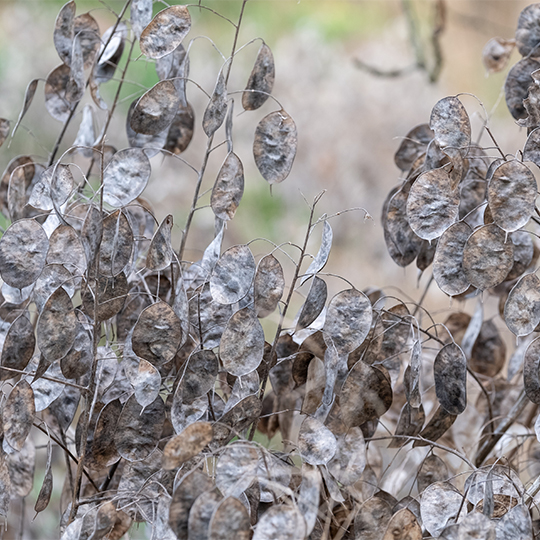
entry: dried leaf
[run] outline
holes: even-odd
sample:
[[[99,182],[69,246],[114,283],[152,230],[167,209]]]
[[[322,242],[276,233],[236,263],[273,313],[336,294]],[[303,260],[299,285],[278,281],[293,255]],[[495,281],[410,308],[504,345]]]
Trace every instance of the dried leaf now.
[[[112,206],[118,208],[125,206],[132,202],[142,193],[146,186],[150,177],[151,171],[151,166],[148,158],[143,150],[138,148],[129,148],[120,151],[115,154],[104,172],[103,181],[103,201]]]
[[[38,222],[32,219],[21,219],[10,226],[0,240],[0,273],[3,280],[12,287],[21,289],[34,283],[41,273],[45,265],[49,243],[46,233]]]
[[[327,286],[325,281],[316,276],[313,279],[313,280],[308,294],[298,317],[298,321],[296,327],[296,331],[306,328],[315,321],[322,311],[325,305],[327,297]]]
[[[261,259],[258,264],[254,279],[254,299],[255,309],[259,318],[263,318],[274,312],[283,294],[285,283],[282,265],[279,262],[273,255],[269,254]]]
[[[233,219],[243,194],[244,188],[244,175],[243,166],[237,155],[231,151],[227,156],[219,172],[212,191],[211,200],[211,205],[215,215],[220,219],[227,221]]]
[[[504,280],[513,266],[513,243],[507,240],[505,233],[495,224],[489,224],[475,230],[466,242],[463,254],[463,269],[469,282],[478,289],[483,290],[496,286]]]
[[[509,329],[517,336],[526,336],[533,332],[540,322],[540,280],[534,273],[523,276],[512,289],[509,294],[504,307],[504,319]]]
[[[454,343],[450,343],[442,348],[438,353],[435,359],[433,367],[434,373],[436,395],[442,408],[450,414],[459,415],[466,409],[466,396],[467,362],[464,354],[460,347]]]
[[[170,266],[173,260],[174,252],[171,243],[171,232],[173,224],[173,216],[169,214],[162,222],[153,237],[148,250],[146,261],[146,268],[153,271],[161,271]]]
[[[297,131],[293,119],[282,109],[266,115],[259,123],[256,129],[253,147],[254,158],[258,169],[262,176],[270,185],[281,182],[286,179],[291,170],[297,149]]]
[[[31,386],[25,379],[21,379],[13,388],[6,401],[3,408],[3,425],[5,441],[16,451],[21,451],[28,435],[31,429],[35,414],[34,393]]]
[[[247,83],[246,88],[242,95],[242,105],[245,110],[255,110],[261,107],[265,103],[272,91],[274,83],[275,71],[274,59],[270,48],[263,42],[260,48],[253,68]]]
[[[262,361],[263,357],[265,339],[264,338],[264,332],[255,312],[252,308],[247,307],[238,311],[230,318],[222,335],[219,348],[221,360],[225,369],[231,374],[237,376],[245,375],[256,369]]]
[[[119,454],[125,459],[130,462],[143,460],[152,453],[157,446],[161,435],[165,418],[165,409],[163,401],[159,396],[155,399],[153,403],[143,409],[133,394],[126,402],[119,417],[114,437],[114,441]]]
[[[471,140],[471,129],[469,117],[464,107],[458,98],[454,96],[450,96],[439,100],[432,110],[430,120],[430,128],[434,131],[435,139],[441,148],[463,149],[467,150]]]
[[[245,507],[237,498],[231,497],[226,497],[218,506],[210,519],[208,540],[227,540],[232,537],[238,540],[249,540],[251,535],[251,531],[249,515]]]
[[[516,63],[508,73],[505,83],[505,93],[506,103],[510,113],[514,119],[518,120],[527,117],[527,112],[522,102],[527,98],[529,86],[534,82],[531,75],[534,71],[540,69],[540,63],[536,59],[527,57]]]
[[[38,85],[39,79],[34,79],[26,86],[25,96],[23,106],[20,113],[12,133],[13,138],[15,134],[31,104],[36,91]]]
[[[157,59],[161,58],[175,50],[180,44],[191,28],[191,18],[187,7],[175,5],[160,11],[144,29],[140,36],[140,45],[142,53],[150,58]]]
[[[459,191],[453,188],[450,176],[444,169],[435,169],[422,174],[411,187],[407,202],[407,215],[411,229],[421,238],[430,241],[438,237],[458,219],[459,211]]]
[[[193,457],[197,456],[212,441],[213,435],[213,429],[211,424],[207,422],[194,422],[187,427],[184,431],[170,439],[163,450],[163,469],[168,470],[175,469]]]
[[[142,311],[133,329],[133,334],[132,338],[133,350],[139,357],[144,359],[157,366],[163,365],[173,359],[179,346],[181,338],[181,324],[178,318],[170,306],[163,302],[158,302],[148,307]]]
[[[324,334],[330,337],[337,350],[338,355],[342,357],[347,355],[358,347],[364,340],[368,334],[371,327],[372,319],[372,312],[371,303],[365,294],[355,289],[347,289],[336,294],[329,303],[327,310],[325,324],[323,330]]]
[[[63,288],[58,288],[48,299],[38,319],[36,328],[37,342],[38,347],[43,357],[50,363],[63,357],[68,353],[73,344],[78,332],[78,322],[71,299]]]
[[[433,276],[438,285],[441,290],[450,296],[458,295],[466,291],[470,285],[462,266],[463,256],[463,251],[466,243],[473,230],[464,222],[458,222],[451,226],[443,233],[438,242],[433,263]]]
[[[512,39],[508,40],[500,37],[496,37],[489,40],[484,47],[482,54],[482,59],[486,70],[490,73],[494,73],[503,70],[506,66],[513,50],[516,45],[516,40]]]
[[[488,186],[487,194],[489,206],[493,220],[499,227],[507,232],[516,231],[526,225],[535,210],[537,187],[535,177],[528,167],[518,160],[505,161],[494,171]]]

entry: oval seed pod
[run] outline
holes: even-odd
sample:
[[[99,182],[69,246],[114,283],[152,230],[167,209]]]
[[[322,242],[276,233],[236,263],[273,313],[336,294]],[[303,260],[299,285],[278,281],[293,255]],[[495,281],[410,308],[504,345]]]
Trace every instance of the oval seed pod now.
[[[186,6],[175,5],[167,8],[159,12],[144,29],[140,36],[140,42],[141,52],[146,56],[150,58],[157,59],[161,58],[175,50],[180,44],[191,28],[191,18],[188,10]]]
[[[207,137],[211,137],[223,123],[226,117],[227,111],[227,90],[222,68],[220,72],[213,92],[203,117],[203,129]]]
[[[537,190],[536,180],[529,168],[520,161],[514,160],[504,162],[495,169],[488,186],[487,195],[489,206],[493,220],[500,228],[507,232],[516,231],[526,225],[535,210],[535,205]]]
[[[242,105],[245,110],[255,110],[261,107],[265,103],[272,91],[275,77],[275,68],[273,55],[269,47],[263,42],[259,50],[254,66],[247,83],[246,88],[242,95]]]
[[[103,227],[100,248],[99,270],[102,275],[109,277],[114,277],[120,274],[126,267],[130,261],[133,250],[134,240],[133,233],[129,221],[126,216],[121,210],[117,210],[104,218],[102,223]]]
[[[480,290],[488,289],[502,283],[512,268],[513,264],[513,245],[510,239],[506,237],[504,231],[495,224],[489,224],[476,229],[467,240],[463,254],[463,269],[468,280],[471,284]]]
[[[540,404],[540,380],[539,376],[540,370],[540,338],[536,338],[531,342],[527,348],[524,356],[523,371],[524,388],[528,398],[535,404]]]
[[[327,297],[327,283],[316,275],[313,279],[311,286],[298,318],[296,329],[297,331],[307,327],[317,319],[325,305]]]
[[[527,274],[520,279],[512,289],[509,294],[504,307],[504,319],[509,330],[517,336],[526,336],[533,332],[540,322],[540,280],[536,274]]]
[[[471,139],[471,129],[469,117],[464,107],[458,98],[454,96],[450,96],[442,99],[433,107],[430,119],[430,128],[434,131],[435,139],[439,144],[441,148],[449,147],[455,149],[462,149],[467,150]]]
[[[443,169],[434,169],[421,174],[411,187],[407,201],[407,217],[411,228],[420,238],[430,241],[437,238],[457,220],[459,215],[459,191],[452,188],[452,183],[449,174]]]
[[[466,390],[467,362],[464,354],[460,347],[454,343],[450,343],[442,348],[438,353],[435,359],[433,367],[434,373],[436,395],[442,408],[450,414],[460,414],[465,410],[466,404]]]
[[[513,39],[508,40],[500,37],[496,37],[489,40],[484,47],[482,54],[482,58],[484,65],[489,73],[499,72],[504,69],[517,42]]]
[[[258,318],[263,318],[273,313],[282,297],[284,291],[285,281],[282,267],[280,263],[274,256],[270,254],[262,258],[258,264],[254,279],[254,302]]]
[[[71,70],[67,65],[62,64],[49,73],[45,83],[45,106],[50,115],[55,119],[61,122],[65,122],[69,117],[74,106],[68,99],[68,88],[71,76]]]
[[[540,56],[540,52],[538,49],[538,42],[540,42],[540,30],[538,26],[538,21],[540,17],[540,6],[537,4],[531,4],[521,11],[519,18],[515,36],[518,49],[521,55],[525,57],[532,57],[534,58]]]
[[[214,213],[218,218],[226,221],[232,219],[236,212],[244,191],[244,172],[242,163],[236,154],[230,152],[227,156],[219,172],[212,191],[211,200],[211,206]]]
[[[443,233],[438,242],[433,263],[433,276],[438,285],[441,290],[450,296],[458,295],[466,291],[470,285],[462,266],[463,260],[463,252],[467,241],[469,237],[473,232],[470,226],[464,222],[458,222],[451,226]]]
[[[522,102],[527,98],[529,86],[534,82],[531,75],[534,71],[540,69],[540,62],[533,58],[524,58],[515,64],[508,73],[505,83],[505,93],[506,103],[510,113],[514,119],[518,120],[527,117],[527,112]]]
[[[173,259],[173,249],[171,243],[171,232],[173,224],[173,216],[169,214],[160,225],[153,237],[148,250],[146,261],[146,266],[149,270],[158,271],[164,270],[169,267]]]
[[[25,379],[21,379],[13,388],[6,401],[3,407],[3,429],[6,442],[14,449],[18,451],[22,450],[24,444],[32,426],[35,412],[34,393],[31,386]]]
[[[260,121],[256,129],[253,147],[254,158],[258,169],[262,176],[270,185],[281,182],[289,175],[293,164],[297,149],[297,131],[295,123],[288,113],[282,109],[271,113]]]

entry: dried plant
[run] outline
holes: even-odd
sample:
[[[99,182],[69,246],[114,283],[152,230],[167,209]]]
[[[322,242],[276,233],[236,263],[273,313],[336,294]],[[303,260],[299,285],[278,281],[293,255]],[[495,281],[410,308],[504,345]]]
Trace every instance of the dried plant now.
[[[0,210],[10,224],[0,239],[1,412],[0,512],[23,539],[29,528],[24,511],[33,487],[36,456],[46,462],[43,480],[32,502],[35,512],[56,516],[58,538],[73,540],[127,537],[139,523],[148,523],[152,539],[410,539],[532,539],[540,521],[535,498],[540,489],[538,457],[540,386],[540,282],[534,271],[539,252],[533,238],[540,223],[535,175],[524,161],[540,165],[540,60],[540,4],[530,6],[521,14],[515,40],[491,40],[483,54],[489,70],[501,69],[515,44],[524,58],[511,69],[505,85],[508,110],[530,133],[521,155],[506,155],[495,141],[486,116],[477,141],[487,132],[495,147],[473,143],[468,114],[458,95],[444,98],[434,106],[429,122],[409,131],[394,158],[405,179],[387,195],[382,222],[389,253],[400,267],[415,262],[446,294],[461,301],[477,297],[475,312],[454,311],[440,324],[418,303],[405,302],[376,288],[360,290],[350,283],[329,300],[324,270],[334,239],[328,215],[316,216],[320,195],[312,202],[305,235],[293,258],[281,243],[256,258],[247,244],[221,250],[227,222],[233,219],[245,189],[242,159],[233,152],[233,95],[240,94],[244,111],[257,111],[272,95],[275,65],[270,48],[263,41],[245,88],[238,91],[229,87],[246,0],[233,27],[233,50],[224,59],[204,111],[195,111],[188,101],[188,88],[204,89],[189,77],[192,8],[223,18],[209,6],[169,6],[153,16],[152,0],[127,0],[114,25],[102,34],[90,13],[78,15],[73,0],[60,9],[54,32],[54,44],[62,62],[45,80],[45,109],[64,125],[45,163],[26,155],[13,157],[0,181]],[[178,251],[172,245],[173,217],[156,218],[143,194],[153,173],[150,159],[160,153],[195,171],[197,179]],[[253,142],[254,163],[270,186],[288,178],[296,154],[297,138],[294,120],[280,107],[259,120]],[[117,150],[111,124],[138,45],[145,58],[154,63],[160,81],[133,101],[125,124],[130,148]],[[193,220],[207,188],[217,231],[198,263],[183,260]],[[482,300],[498,295],[500,316],[519,341],[508,362],[504,336]],[[38,78],[28,85],[22,111],[12,131],[10,120],[0,118],[0,144],[14,136],[39,86]],[[182,157],[199,123],[208,140],[198,168]],[[228,152],[212,188],[204,176],[214,148],[226,143]],[[111,104],[100,97],[100,87],[116,77],[118,88]],[[52,507],[53,486],[63,483],[60,510]],[[66,143],[67,127],[82,118],[75,141]],[[308,253],[308,241],[321,232],[320,248],[313,257]],[[270,332],[259,320],[277,315],[277,330]],[[292,316],[294,294],[304,295],[302,307]],[[279,432],[283,442],[278,449],[267,443]],[[12,513],[15,506],[22,508],[17,526]],[[292,277],[283,267],[292,263]]]

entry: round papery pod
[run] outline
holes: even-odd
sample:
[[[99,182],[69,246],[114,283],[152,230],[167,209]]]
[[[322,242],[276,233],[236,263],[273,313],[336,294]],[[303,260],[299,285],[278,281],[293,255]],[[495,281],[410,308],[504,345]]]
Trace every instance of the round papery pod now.
[[[540,56],[540,51],[538,45],[540,41],[540,4],[535,3],[530,5],[523,9],[519,16],[518,23],[515,35],[517,48],[522,56],[534,58]]]
[[[527,112],[522,102],[527,98],[529,86],[534,82],[531,75],[534,71],[540,69],[540,63],[537,59],[531,58],[524,58],[515,64],[509,72],[505,82],[505,93],[506,103],[510,113],[514,119],[518,120],[527,117]]]
[[[477,229],[471,234],[466,243],[463,254],[463,269],[468,280],[472,285],[480,290],[484,290],[494,287],[503,282],[513,266],[513,244],[502,229],[495,224],[488,224]]]
[[[467,372],[467,361],[463,352],[459,346],[454,343],[450,343],[442,348],[436,356],[433,367],[435,383],[436,394],[440,404],[448,413],[457,415],[462,413],[465,409],[467,401],[466,394]]]
[[[419,176],[415,183],[411,187],[407,201],[407,217],[411,228],[417,236],[425,240],[432,240],[438,237],[459,218],[459,191],[452,188],[451,178],[444,169],[434,169],[426,172]]]
[[[500,71],[506,66],[511,54],[517,42],[513,39],[509,40],[500,37],[496,37],[489,40],[484,47],[482,54],[482,58],[484,65],[489,73],[492,73]]]
[[[504,309],[504,319],[510,331],[517,336],[526,336],[533,332],[540,322],[540,280],[537,275],[533,273],[522,277],[511,290],[506,301]]]
[[[428,124],[421,124],[409,131],[402,141],[394,156],[395,165],[404,172],[408,171],[419,156],[424,152],[427,145],[433,139],[434,134]]]
[[[470,226],[464,222],[458,222],[448,228],[442,235],[438,241],[433,263],[433,276],[438,285],[441,290],[450,296],[454,296],[463,293],[469,288],[470,284],[464,271],[462,265],[464,248],[469,237],[473,232]]]
[[[463,105],[456,96],[450,96],[442,99],[433,107],[430,118],[430,128],[434,131],[435,139],[442,149],[448,147],[456,149],[467,151],[471,140],[471,129],[469,117]]]
[[[516,231],[526,225],[535,210],[535,204],[537,192],[537,186],[535,177],[528,167],[518,160],[504,162],[496,168],[489,182],[487,193],[488,204],[494,221],[499,227],[507,232]]]

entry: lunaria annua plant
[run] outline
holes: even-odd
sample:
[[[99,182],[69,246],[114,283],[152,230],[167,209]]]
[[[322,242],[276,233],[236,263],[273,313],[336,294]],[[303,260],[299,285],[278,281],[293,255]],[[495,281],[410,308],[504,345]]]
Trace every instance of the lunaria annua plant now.
[[[540,284],[534,270],[538,254],[530,228],[538,224],[535,175],[524,161],[540,164],[539,128],[540,5],[530,6],[521,15],[515,41],[489,42],[485,54],[487,67],[498,70],[515,43],[524,57],[508,74],[506,96],[510,112],[531,133],[521,155],[493,157],[472,142],[469,116],[458,95],[440,100],[428,121],[409,132],[395,158],[406,179],[389,194],[382,215],[388,251],[401,267],[416,262],[421,272],[433,265],[433,278],[443,292],[458,299],[479,298],[473,315],[454,311],[443,324],[434,322],[419,304],[408,304],[377,289],[358,290],[351,284],[328,300],[324,269],[332,247],[332,229],[326,216],[316,217],[317,196],[290,277],[281,265],[292,258],[279,244],[255,258],[248,244],[222,250],[223,238],[243,195],[243,160],[233,152],[233,95],[239,92],[244,110],[256,112],[273,92],[274,66],[271,50],[263,42],[245,89],[228,88],[246,1],[234,26],[232,50],[218,71],[204,111],[195,111],[188,101],[191,21],[190,9],[206,9],[210,17],[220,15],[206,6],[169,6],[153,16],[152,0],[127,1],[112,27],[101,34],[95,19],[69,2],[59,11],[53,40],[62,64],[50,72],[44,87],[47,112],[64,125],[46,163],[22,155],[11,160],[0,182],[0,210],[11,223],[0,240],[2,427],[0,463],[0,511],[25,536],[25,512],[15,521],[11,515],[31,502],[36,513],[51,512],[53,487],[63,483],[58,535],[65,540],[121,538],[137,523],[148,523],[152,539],[336,539],[381,540],[422,538],[508,540],[532,538],[538,522],[535,497],[540,489],[537,443],[532,435],[540,397],[539,360]],[[151,158],[160,153],[178,161],[199,125],[208,138],[178,252],[171,244],[172,216],[157,220],[142,196],[152,174]],[[259,120],[252,145],[256,166],[270,185],[287,179],[296,153],[296,127],[288,113],[281,107]],[[133,101],[126,124],[130,148],[116,149],[110,126],[138,42],[145,59],[154,63],[160,81]],[[221,139],[229,150],[211,190],[210,203],[217,231],[199,262],[187,263],[182,255],[206,184],[205,169]],[[509,361],[498,325],[484,315],[483,296],[499,295],[501,316],[520,341]],[[30,82],[12,137],[30,106],[40,82]],[[100,98],[100,87],[115,77],[120,82],[112,103]],[[37,495],[31,495],[36,455],[46,464]],[[278,313],[277,330],[268,336],[259,319]],[[260,443],[280,431],[283,443],[278,452]],[[67,126],[78,119],[82,123],[72,144],[65,142]],[[321,234],[320,248],[312,258],[307,252],[309,238]],[[305,295],[297,315],[288,312],[295,292]],[[1,142],[10,138],[10,120],[0,120]],[[86,174],[73,162],[85,159]]]

